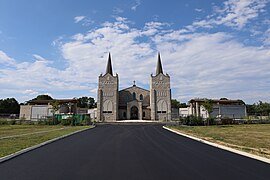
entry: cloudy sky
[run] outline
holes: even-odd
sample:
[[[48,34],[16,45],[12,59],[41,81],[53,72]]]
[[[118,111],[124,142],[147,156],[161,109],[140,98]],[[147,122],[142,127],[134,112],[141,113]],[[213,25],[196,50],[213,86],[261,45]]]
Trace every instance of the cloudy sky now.
[[[0,0],[0,98],[15,97],[20,103],[33,98],[40,94],[48,94],[56,98],[69,98],[85,96],[96,96],[98,76],[105,71],[109,51],[112,55],[113,71],[120,75],[120,89],[131,86],[135,79],[138,86],[149,89],[150,74],[155,72],[157,53],[161,53],[164,72],[168,73],[171,77],[172,96],[182,102],[186,102],[192,98],[217,98],[226,97],[230,99],[242,99],[247,103],[253,103],[260,100],[270,102],[270,5],[269,0],[180,0],[114,0],[110,1],[104,0],[92,1],[82,0],[41,0]]]

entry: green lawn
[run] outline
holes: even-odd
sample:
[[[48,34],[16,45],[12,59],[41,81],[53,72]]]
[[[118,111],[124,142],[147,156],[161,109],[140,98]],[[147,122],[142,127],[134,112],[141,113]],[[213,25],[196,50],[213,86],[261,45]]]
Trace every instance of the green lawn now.
[[[251,124],[249,125],[234,125],[212,126],[171,126],[170,128],[174,129],[183,133],[191,135],[213,142],[227,146],[245,151],[251,153],[269,158],[270,158],[270,124]]]
[[[1,125],[0,128],[0,157],[2,157],[13,153],[31,146],[36,145],[54,138],[62,136],[71,133],[75,131],[93,127],[85,126],[66,126],[56,125],[52,126],[46,125]],[[18,137],[2,139],[1,138],[9,136],[13,136],[15,135],[21,135],[23,136]],[[41,133],[29,135],[23,135],[26,134],[31,133],[35,133],[40,131]],[[49,132],[41,132],[41,131],[49,131]],[[55,130],[53,131],[49,130]]]

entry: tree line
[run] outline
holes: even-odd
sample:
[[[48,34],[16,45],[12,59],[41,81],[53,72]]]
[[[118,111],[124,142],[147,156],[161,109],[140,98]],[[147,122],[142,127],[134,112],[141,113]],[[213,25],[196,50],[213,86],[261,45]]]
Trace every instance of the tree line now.
[[[270,116],[270,103],[260,101],[257,103],[255,103],[251,105],[246,105],[248,115],[261,116]]]

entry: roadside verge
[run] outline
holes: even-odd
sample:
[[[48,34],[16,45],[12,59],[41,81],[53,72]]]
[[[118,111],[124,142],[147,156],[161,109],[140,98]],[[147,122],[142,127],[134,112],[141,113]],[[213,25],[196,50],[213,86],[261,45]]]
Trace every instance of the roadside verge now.
[[[231,152],[244,156],[254,159],[270,164],[270,159],[266,158],[251,154],[252,153],[249,153],[238,150],[225,146],[215,143],[204,140],[196,137],[185,134],[175,130],[171,129],[167,127],[163,126],[163,128],[167,130],[182,136],[198,141],[202,143],[208,144],[209,145],[215,147]]]
[[[95,126],[91,128],[82,129],[82,130],[75,131],[71,133],[58,137],[55,138],[41,143],[27,148],[21,150],[16,152],[0,158],[0,163],[2,163],[11,159],[18,156],[33,150],[39,148],[43,146],[51,143],[62,139],[75,134],[91,129],[95,127]]]

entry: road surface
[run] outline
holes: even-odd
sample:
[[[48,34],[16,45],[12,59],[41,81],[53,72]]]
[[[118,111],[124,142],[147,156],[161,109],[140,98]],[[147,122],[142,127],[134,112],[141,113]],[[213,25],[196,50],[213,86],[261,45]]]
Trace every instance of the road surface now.
[[[262,162],[235,154],[177,135],[162,128],[162,125],[136,125],[101,125],[94,128],[55,142],[29,152],[2,163],[0,165],[0,179],[3,180],[58,180],[62,179],[67,180],[78,180],[83,179],[104,180],[108,179],[113,180],[183,180],[190,179],[194,180],[199,179],[216,180],[227,179],[256,180],[270,180],[270,165]]]

